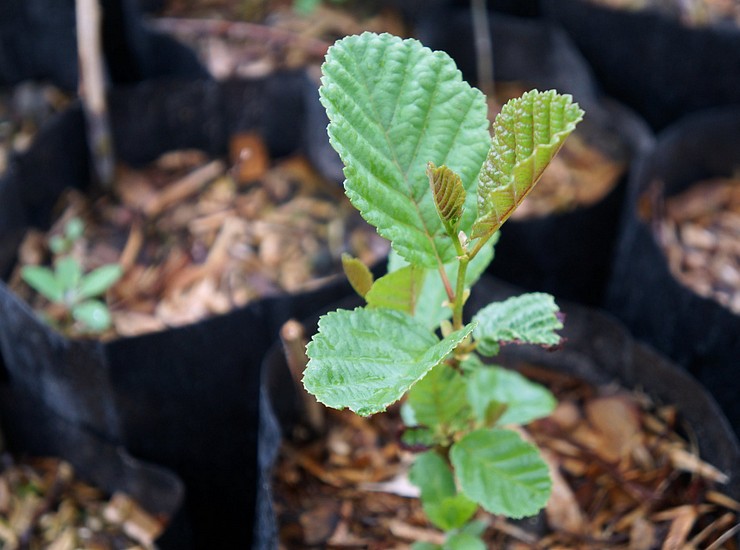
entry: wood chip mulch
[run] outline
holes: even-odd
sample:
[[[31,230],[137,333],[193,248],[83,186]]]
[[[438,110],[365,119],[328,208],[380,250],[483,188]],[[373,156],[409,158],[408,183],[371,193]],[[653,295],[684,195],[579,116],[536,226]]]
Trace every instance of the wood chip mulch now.
[[[66,462],[53,458],[37,458],[16,462],[8,455],[3,455],[4,468],[0,474],[0,549],[13,550],[155,550],[154,542],[164,529],[165,519],[152,516],[127,495],[118,492],[109,498],[97,489],[75,478],[73,468]]]
[[[611,8],[629,10],[646,10],[653,11],[673,17],[688,26],[701,26],[723,22],[733,23],[740,26],[740,3],[735,0],[678,0],[674,1],[656,0],[590,0],[591,2],[601,4]]]
[[[114,197],[107,196],[93,200],[74,191],[62,197],[60,215],[46,236],[31,229],[20,248],[17,269],[11,280],[11,288],[35,307],[53,319],[64,313],[31,291],[20,278],[19,267],[49,262],[48,237],[61,233],[68,219],[77,216],[83,218],[87,230],[73,252],[87,272],[105,263],[119,263],[125,271],[123,277],[106,293],[115,328],[102,338],[137,335],[191,323],[226,312],[263,297],[309,290],[324,284],[341,271],[341,254],[347,251],[370,266],[386,255],[388,246],[351,206],[340,187],[320,177],[301,155],[274,161],[268,158],[264,144],[255,133],[234,137],[230,164],[195,151],[171,152],[143,170],[120,169]]]
[[[666,198],[664,216],[659,223],[659,239],[666,254],[671,272],[679,281],[701,296],[715,300],[735,313],[740,315],[740,178],[718,178],[713,180],[699,182],[682,193]]]
[[[690,438],[680,435],[680,420],[673,406],[657,406],[647,396],[615,387],[594,388],[580,380],[525,364],[522,373],[549,386],[560,399],[554,415],[528,425],[523,434],[539,443],[553,473],[554,489],[549,505],[538,518],[516,522],[481,512],[478,516],[489,524],[484,536],[488,547],[510,550],[591,549],[723,549],[737,549],[739,503],[721,492],[727,476],[700,459]],[[444,535],[426,522],[414,488],[405,477],[412,457],[399,445],[400,420],[395,412],[364,419],[346,411],[327,411],[327,432],[323,438],[306,442],[284,442],[274,473],[275,508],[280,526],[281,548],[362,548],[376,550],[407,547],[416,540],[442,544]]]

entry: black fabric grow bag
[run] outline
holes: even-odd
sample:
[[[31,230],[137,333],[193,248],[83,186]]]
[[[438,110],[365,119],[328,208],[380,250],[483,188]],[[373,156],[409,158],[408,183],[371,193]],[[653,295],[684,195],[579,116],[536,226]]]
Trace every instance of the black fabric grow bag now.
[[[577,377],[595,385],[617,383],[628,389],[635,388],[645,392],[658,403],[675,404],[683,420],[695,434],[701,457],[728,475],[731,481],[724,487],[729,496],[736,499],[740,496],[740,445],[715,401],[693,378],[648,347],[636,341],[619,322],[602,312],[566,302],[558,304],[565,315],[565,327],[561,332],[565,339],[562,348],[552,352],[536,346],[503,346],[495,360],[496,364],[513,365],[522,362],[539,365]],[[277,528],[272,503],[270,476],[283,435],[290,433],[290,427],[299,420],[296,394],[293,386],[285,381],[291,377],[281,348],[276,346],[265,357],[260,408],[260,491],[258,498],[255,548],[268,550],[277,547]],[[484,277],[474,289],[468,302],[470,314],[490,303],[521,294],[519,289],[490,277]],[[319,319],[315,317],[306,323],[306,334],[314,334]],[[357,298],[346,300],[336,306],[350,309],[360,304]]]
[[[267,298],[197,324],[105,343],[67,339],[46,327],[26,305],[0,282],[0,347],[13,389],[40,400],[62,417],[128,449],[134,456],[173,468],[184,480],[187,488],[186,511],[192,526],[196,548],[244,548],[251,541],[256,471],[256,449],[259,367],[264,352],[277,333],[277,328],[290,316],[303,316],[347,293],[348,285],[341,278],[312,292]],[[303,137],[303,74],[289,73],[258,81],[225,83],[182,81],[148,83],[112,94],[110,103],[116,148],[121,158],[134,165],[149,162],[167,150],[194,147],[219,155],[226,154],[229,135],[239,129],[260,130],[273,157],[296,151]],[[17,239],[27,225],[48,226],[52,206],[65,186],[84,187],[89,180],[83,121],[80,109],[72,109],[51,123],[27,154],[17,158],[6,178],[0,182],[0,242]],[[11,245],[0,259],[0,269],[6,277],[14,259]]]
[[[47,79],[64,89],[75,90],[78,84],[78,64],[75,15],[75,0],[4,0],[0,5],[0,85],[12,84],[29,79]],[[136,0],[101,0],[103,50],[110,79],[116,83],[131,83],[158,76],[177,75],[206,78],[207,73],[197,60],[195,54],[186,47],[168,36],[144,28]]]
[[[740,411],[738,370],[740,353],[740,317],[714,300],[702,297],[677,281],[670,272],[664,252],[656,240],[652,217],[645,219],[639,215],[641,203],[650,197],[650,191],[656,182],[661,182],[664,196],[673,195],[708,177],[721,176],[728,177],[736,173],[740,159],[740,107],[713,110],[691,116],[664,131],[657,140],[655,151],[639,164],[629,183],[629,197],[623,220],[623,230],[618,244],[613,276],[608,289],[607,307],[623,321],[637,337],[645,340],[687,369],[712,393],[724,410],[736,432],[740,433]]]
[[[542,13],[559,23],[566,29],[590,64],[606,92],[635,109],[656,129],[661,129],[686,114],[708,107],[740,103],[740,28],[729,23],[700,27],[688,27],[673,18],[655,12],[619,10],[593,4],[587,0],[542,0]]]
[[[496,258],[488,271],[494,275],[528,289],[549,292],[557,296],[592,305],[600,304],[609,274],[627,177],[626,173],[607,195],[592,205],[539,218],[509,220],[502,229],[501,237],[496,247]],[[520,81],[543,90],[553,88],[563,93],[570,93],[586,112],[576,132],[605,153],[614,152],[627,163],[652,145],[653,137],[646,124],[629,110],[610,100],[600,97],[588,66],[562,31],[554,25],[539,21],[493,15],[491,30],[494,46],[494,78],[501,81]],[[455,59],[464,76],[476,82],[475,54],[469,10],[454,10],[445,17],[430,17],[420,28],[421,41],[433,49],[445,50]]]
[[[0,412],[5,449],[17,456],[57,457],[67,461],[74,467],[76,476],[92,484],[108,494],[120,491],[132,497],[152,515],[169,518],[170,522],[164,533],[156,542],[162,550],[186,550],[191,547],[187,525],[176,517],[184,501],[184,486],[181,480],[169,470],[134,459],[121,448],[113,445],[96,436],[92,432],[62,418],[51,411],[41,402],[29,396],[17,394],[4,386],[0,391]]]

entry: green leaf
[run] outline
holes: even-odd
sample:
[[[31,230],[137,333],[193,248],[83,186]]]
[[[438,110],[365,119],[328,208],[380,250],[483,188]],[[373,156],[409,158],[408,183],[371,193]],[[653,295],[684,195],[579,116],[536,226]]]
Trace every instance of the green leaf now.
[[[77,217],[73,217],[66,223],[64,232],[66,238],[73,243],[74,242],[82,237],[84,232],[84,224],[82,220]]]
[[[492,405],[506,406],[504,412],[497,420],[499,424],[517,424],[522,425],[550,414],[554,409],[557,403],[555,397],[544,387],[528,380],[517,372],[492,365],[484,365],[474,355],[466,360],[464,367],[467,373],[465,377],[467,388],[467,398],[479,422],[487,423],[488,415]],[[473,363],[478,363],[472,368]]]
[[[421,427],[411,427],[404,430],[401,437],[403,443],[407,446],[413,448],[429,448],[435,446],[440,442],[440,438],[429,429]]]
[[[444,545],[442,550],[486,550],[486,546],[484,542],[480,537],[467,533],[456,533],[449,536]]]
[[[552,89],[543,93],[533,89],[519,98],[511,100],[504,105],[493,126],[494,134],[490,151],[479,175],[478,194],[478,216],[473,227],[471,238],[484,237],[499,229],[525,197],[531,192],[544,170],[583,116],[583,112],[569,95],[560,95]]]
[[[78,293],[81,298],[91,298],[105,293],[115,282],[119,280],[123,273],[122,268],[116,264],[108,264],[98,268],[87,274],[82,279],[79,286]]]
[[[430,162],[427,167],[427,173],[432,191],[435,206],[441,219],[455,239],[456,227],[462,216],[466,196],[466,192],[460,177],[455,173],[444,165],[438,168],[434,164]]]
[[[435,367],[418,383],[410,391],[406,402],[413,412],[413,416],[418,424],[445,433],[452,431],[470,419],[471,415],[471,410],[466,398],[466,383],[461,375],[445,364],[441,363]]]
[[[423,377],[449,354],[475,327],[471,324],[441,340],[423,324],[403,312],[387,309],[368,309],[358,308],[352,311],[338,310],[322,316],[319,322],[319,330],[307,347],[307,353],[310,359],[304,374],[304,387],[321,402],[330,407],[340,409],[347,407],[361,415],[368,415],[380,412],[403,396],[411,386]]]
[[[421,291],[426,273],[426,269],[409,265],[396,271],[389,273],[375,281],[366,296],[368,306],[375,308],[387,308],[402,311],[413,315],[416,307],[418,296]]]
[[[348,254],[342,253],[342,264],[344,272],[353,288],[363,299],[372,286],[374,279],[373,274],[365,264],[358,259]]]
[[[483,94],[466,83],[450,57],[443,52],[433,52],[417,41],[384,34],[364,33],[337,41],[329,50],[324,64],[320,96],[330,121],[328,131],[331,143],[345,164],[345,190],[350,200],[368,222],[377,227],[379,234],[391,241],[394,248],[411,263],[432,267],[453,260],[455,250],[436,211],[425,172],[427,162],[448,166],[459,174],[466,191],[475,190],[477,176],[490,145],[486,103]],[[470,229],[477,212],[475,193],[469,192],[460,229]]]
[[[529,293],[491,304],[480,310],[473,318],[479,323],[474,332],[474,337],[478,344],[478,350],[482,355],[491,356],[497,354],[501,343],[510,343],[537,344],[547,346],[557,346],[561,341],[561,336],[554,331],[564,328],[557,314],[559,310],[551,295],[543,293]]]
[[[551,483],[547,466],[535,446],[522,440],[518,434],[512,431],[480,429],[468,434],[451,447],[450,458],[464,494],[490,512],[496,514],[502,514],[512,518],[519,518],[536,514],[547,502],[551,489]]]
[[[68,241],[63,237],[59,235],[53,235],[49,240],[49,248],[54,255],[59,255],[65,252],[68,247]]]
[[[72,314],[74,319],[84,325],[90,332],[100,332],[106,330],[111,324],[111,318],[110,313],[106,305],[99,301],[95,300],[88,300],[75,305],[72,309]]]
[[[414,316],[423,322],[431,329],[436,329],[442,321],[452,317],[452,309],[446,305],[447,295],[440,275],[437,269],[428,269],[416,305]],[[471,288],[484,272],[494,257],[494,246],[498,239],[497,233],[484,246],[469,264],[466,273],[466,287]],[[404,266],[408,263],[392,250],[389,256],[388,271],[394,271]],[[449,280],[454,284],[457,277],[458,261],[454,261],[444,265]]]
[[[462,527],[476,513],[477,505],[462,494],[458,494],[452,472],[443,458],[434,451],[428,451],[417,456],[409,473],[409,480],[420,489],[422,506],[427,516],[432,523],[441,529],[446,531]]]
[[[64,288],[57,280],[53,271],[45,266],[24,266],[21,270],[21,276],[24,281],[37,292],[49,300],[58,303],[63,302]]]
[[[58,282],[66,292],[76,288],[82,276],[82,268],[79,262],[74,257],[66,256],[58,259],[55,264],[55,275]]]

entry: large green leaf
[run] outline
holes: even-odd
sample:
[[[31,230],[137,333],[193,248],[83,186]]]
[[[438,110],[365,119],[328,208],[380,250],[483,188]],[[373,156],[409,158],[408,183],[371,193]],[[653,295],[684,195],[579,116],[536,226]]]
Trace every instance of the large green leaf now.
[[[328,131],[331,143],[345,164],[345,187],[347,195],[366,220],[375,226],[402,256],[411,262],[431,267],[454,258],[455,252],[435,208],[426,173],[427,162],[447,166],[459,174],[468,193],[460,229],[468,231],[477,215],[476,194],[477,177],[490,145],[485,98],[482,93],[464,82],[452,59],[443,52],[433,52],[414,39],[402,39],[386,34],[364,33],[339,40],[330,48],[322,68],[323,74],[320,95],[330,120]]]
[[[423,322],[430,328],[434,329],[438,327],[442,321],[452,317],[452,309],[446,305],[447,294],[438,269],[428,269],[419,295],[417,299],[414,316]],[[497,240],[497,234],[488,241],[468,265],[466,273],[466,287],[471,288],[484,272],[494,257],[494,246]],[[409,264],[396,253],[392,251],[389,256],[388,270],[392,272]],[[453,261],[445,265],[445,270],[449,281],[454,285],[457,277],[458,267],[458,261]]]
[[[409,480],[420,489],[422,506],[430,521],[441,529],[447,531],[459,528],[466,524],[477,510],[477,505],[462,494],[457,492],[452,472],[443,458],[436,451],[428,451],[417,456],[409,473]]]
[[[556,403],[554,396],[544,387],[528,380],[519,373],[496,366],[483,364],[474,356],[470,356],[462,367],[467,371],[465,377],[467,398],[479,422],[484,423],[488,421],[489,412],[497,408],[504,411],[496,420],[501,424],[524,424],[548,415],[554,410]]]
[[[451,447],[450,457],[463,493],[491,513],[505,515],[512,518],[519,518],[536,514],[547,502],[552,488],[548,468],[535,446],[522,440],[518,434],[512,431],[498,429],[494,430],[480,429],[468,434]]]
[[[478,312],[473,318],[479,323],[474,332],[474,337],[478,344],[478,351],[483,355],[491,356],[497,354],[501,343],[537,344],[547,346],[557,346],[561,341],[561,336],[554,331],[564,328],[558,314],[559,310],[551,295],[543,293],[530,293],[490,304]]]
[[[374,282],[365,297],[369,306],[374,307],[394,309],[413,315],[415,310],[419,295],[421,291],[426,273],[424,268],[409,265],[398,270],[388,273]]]
[[[413,412],[413,417],[419,425],[426,426],[441,433],[446,433],[462,425],[470,419],[472,412],[466,397],[466,382],[460,374],[445,364],[439,364],[434,368],[418,383],[410,391],[406,403]]]
[[[354,310],[338,310],[322,316],[319,322],[319,330],[307,347],[307,353],[310,359],[304,374],[304,387],[321,402],[330,407],[340,409],[347,407],[359,414],[366,415],[381,412],[404,395],[408,389],[446,357],[475,327],[471,324],[441,340],[424,325],[406,313],[389,309],[370,309],[358,308]]]
[[[490,151],[480,173],[478,189],[478,217],[473,227],[472,238],[482,237],[497,231],[522,201],[531,191],[547,166],[583,116],[583,111],[573,102],[571,95],[561,95],[553,90],[542,92],[533,90],[506,103],[493,124],[494,134]]]

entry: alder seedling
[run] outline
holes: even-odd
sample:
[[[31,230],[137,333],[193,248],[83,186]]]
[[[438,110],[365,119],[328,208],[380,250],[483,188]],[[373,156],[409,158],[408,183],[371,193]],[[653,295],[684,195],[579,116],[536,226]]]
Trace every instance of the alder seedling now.
[[[504,105],[489,134],[485,96],[463,80],[450,56],[424,48],[417,40],[367,33],[338,40],[330,49],[322,68],[321,100],[329,116],[328,137],[344,163],[345,191],[354,206],[392,245],[388,274],[376,280],[360,261],[345,256],[344,266],[350,282],[368,304],[353,310],[337,310],[324,315],[306,351],[310,359],[303,378],[305,389],[325,405],[366,415],[377,414],[406,395],[401,412],[406,427],[405,442],[427,450],[417,456],[409,479],[419,487],[422,505],[430,521],[447,533],[444,547],[417,542],[415,549],[485,549],[481,536],[486,525],[472,520],[479,506],[492,513],[518,518],[535,514],[547,503],[552,488],[548,468],[536,447],[506,426],[521,425],[551,413],[556,401],[546,389],[509,370],[484,363],[481,358],[496,355],[501,344],[520,343],[557,346],[562,325],[553,297],[540,293],[527,294],[483,307],[466,325],[462,312],[471,288],[492,260],[497,231],[530,191],[584,113],[569,95],[533,90]]]
[[[92,334],[102,332],[108,329],[111,323],[111,317],[107,305],[102,301],[96,298],[105,293],[122,275],[122,268],[116,264],[104,265],[88,273],[84,273],[81,264],[72,254],[74,245],[84,234],[84,223],[78,218],[72,218],[65,225],[63,234],[53,236],[49,241],[49,248],[53,255],[52,267],[36,265],[24,266],[21,271],[21,277],[28,285],[52,303],[57,305],[61,311],[60,319],[46,318],[49,323],[65,333]]]

